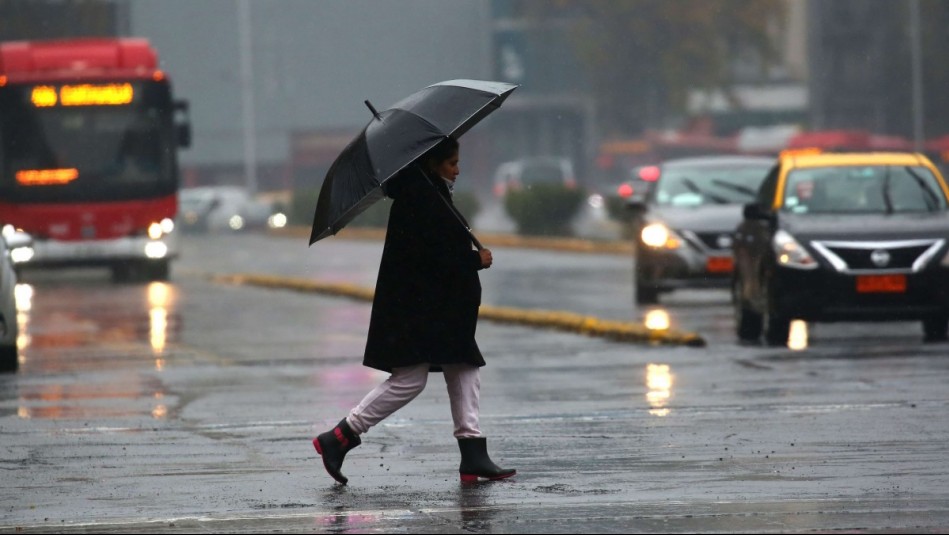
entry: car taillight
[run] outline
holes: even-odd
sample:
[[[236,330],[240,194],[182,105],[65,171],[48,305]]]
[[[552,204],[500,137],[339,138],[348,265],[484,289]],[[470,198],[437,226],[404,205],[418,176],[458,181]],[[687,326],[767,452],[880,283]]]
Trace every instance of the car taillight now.
[[[574,189],[577,187],[577,183],[575,179],[572,177],[566,177],[564,183],[565,181],[565,186],[569,189]]]
[[[633,195],[635,189],[629,184],[624,184],[620,185],[617,190],[617,194],[622,198],[627,198]]]
[[[504,196],[506,188],[505,188],[504,184],[496,184],[494,187],[494,194],[496,197],[500,197]]]
[[[661,174],[661,169],[657,166],[647,166],[640,169],[639,174],[639,178],[644,181],[649,182],[654,182],[658,180]]]

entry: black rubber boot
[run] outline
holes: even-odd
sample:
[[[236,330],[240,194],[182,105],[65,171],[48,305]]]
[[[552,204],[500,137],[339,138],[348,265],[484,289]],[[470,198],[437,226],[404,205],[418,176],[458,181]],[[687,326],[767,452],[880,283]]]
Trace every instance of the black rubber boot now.
[[[321,456],[326,471],[337,481],[343,485],[347,484],[348,479],[340,472],[346,453],[361,444],[361,440],[357,434],[353,432],[344,417],[332,430],[321,434],[313,440],[313,445]]]
[[[516,474],[516,470],[501,468],[494,464],[488,455],[485,437],[477,437],[473,438],[459,438],[458,442],[462,458],[459,471],[462,482],[476,482],[480,479],[496,480],[510,477]]]

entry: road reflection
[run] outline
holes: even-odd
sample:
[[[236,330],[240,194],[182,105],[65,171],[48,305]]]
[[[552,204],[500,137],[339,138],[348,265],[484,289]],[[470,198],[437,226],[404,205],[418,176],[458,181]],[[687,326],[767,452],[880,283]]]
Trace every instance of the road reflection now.
[[[72,280],[59,277],[39,277],[34,282],[18,284],[15,291],[18,316],[20,365],[17,374],[9,378],[14,389],[5,389],[5,398],[16,401],[16,416],[27,419],[122,418],[140,416],[161,419],[169,417],[172,400],[159,374],[166,369],[169,347],[178,341],[182,321],[176,310],[178,291],[173,284],[159,282],[137,285],[118,285],[95,279]]]
[[[646,384],[647,388],[646,399],[650,408],[649,413],[654,416],[663,417],[668,416],[671,410],[668,406],[672,396],[672,390],[674,381],[674,377],[668,364],[659,364],[651,363],[646,365]]]

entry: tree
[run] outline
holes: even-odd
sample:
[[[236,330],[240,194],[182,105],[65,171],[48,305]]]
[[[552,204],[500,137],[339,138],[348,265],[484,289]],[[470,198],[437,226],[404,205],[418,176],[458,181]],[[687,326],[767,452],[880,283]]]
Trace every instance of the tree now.
[[[578,57],[587,69],[587,75],[599,106],[601,126],[608,132],[631,134],[660,125],[668,116],[684,112],[689,92],[694,89],[721,90],[728,96],[734,81],[733,59],[740,56],[757,58],[762,69],[775,61],[774,33],[783,27],[785,10],[783,0],[658,0],[608,1],[563,0],[553,3],[533,3],[529,0],[523,6],[523,14],[534,17],[573,18],[571,37]]]

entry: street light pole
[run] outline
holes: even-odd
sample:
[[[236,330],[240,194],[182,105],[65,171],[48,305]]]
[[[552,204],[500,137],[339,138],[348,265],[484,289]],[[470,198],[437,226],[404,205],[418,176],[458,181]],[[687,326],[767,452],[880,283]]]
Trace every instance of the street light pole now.
[[[250,195],[255,195],[257,191],[257,167],[254,95],[253,62],[251,40],[251,27],[250,8],[248,0],[237,0],[240,70],[242,102],[242,111],[244,160],[246,187]]]
[[[913,118],[914,150],[922,152],[924,141],[924,128],[923,124],[924,114],[922,67],[922,55],[919,0],[910,0],[910,33],[913,92],[912,96]]]

